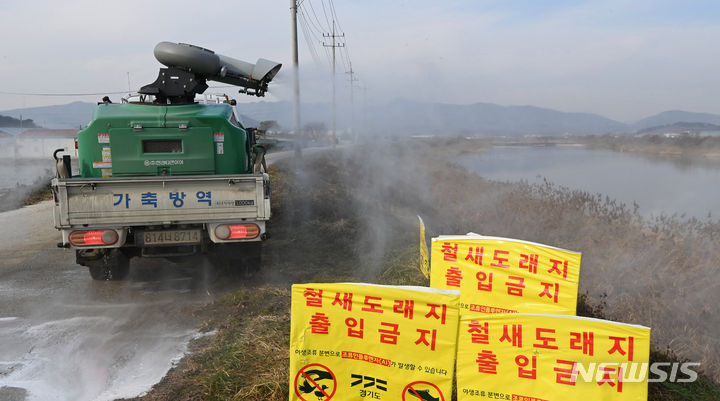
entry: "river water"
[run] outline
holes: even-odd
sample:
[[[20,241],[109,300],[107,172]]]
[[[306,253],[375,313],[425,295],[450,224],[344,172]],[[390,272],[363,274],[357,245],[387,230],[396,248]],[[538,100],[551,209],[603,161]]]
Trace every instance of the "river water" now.
[[[707,219],[710,212],[713,220],[720,216],[720,170],[691,164],[680,164],[662,160],[652,160],[635,155],[603,150],[592,150],[579,146],[540,146],[536,147],[518,146],[499,146],[486,153],[463,156],[457,161],[463,166],[489,179],[512,182],[526,180],[531,183],[542,183],[545,178],[554,184],[595,194],[599,193],[624,203],[632,208],[633,202],[638,203],[640,214],[647,218],[664,214]]]

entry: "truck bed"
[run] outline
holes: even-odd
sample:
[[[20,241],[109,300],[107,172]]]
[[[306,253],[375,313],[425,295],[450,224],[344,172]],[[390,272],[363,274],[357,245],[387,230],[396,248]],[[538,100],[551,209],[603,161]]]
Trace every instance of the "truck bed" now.
[[[123,225],[127,226],[205,223],[244,219],[265,221],[270,218],[270,203],[266,174],[243,174],[241,175],[163,176],[123,178],[54,178],[51,183],[55,197],[54,215],[56,228],[63,229],[80,226]]]

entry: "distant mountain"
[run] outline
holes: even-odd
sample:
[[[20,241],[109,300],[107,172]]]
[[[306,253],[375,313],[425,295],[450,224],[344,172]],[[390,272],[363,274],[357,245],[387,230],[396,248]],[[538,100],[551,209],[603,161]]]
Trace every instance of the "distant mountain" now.
[[[375,117],[380,126],[389,132],[404,132],[418,134],[463,135],[505,135],[510,136],[533,135],[561,135],[567,133],[578,135],[614,133],[627,131],[626,125],[595,114],[585,113],[570,113],[529,106],[503,106],[486,103],[479,103],[468,105],[460,105],[433,103],[425,103],[397,100],[374,110]]]
[[[626,125],[595,114],[583,113],[569,113],[529,106],[502,106],[486,103],[467,105],[416,102],[404,100],[395,100],[385,104],[373,104],[363,113],[357,107],[355,119],[356,127],[364,126],[363,131],[389,135],[507,135],[511,136],[532,135],[560,135],[567,133],[578,135],[612,133],[628,131]],[[82,102],[74,102],[64,105],[8,110],[0,113],[12,116],[23,114],[23,118],[32,118],[38,125],[48,128],[76,128],[87,125],[97,104]],[[265,120],[276,120],[282,127],[292,128],[292,104],[288,102],[262,102],[240,103],[238,107],[241,115],[241,122],[246,126],[253,127]],[[323,122],[330,129],[332,118],[332,109],[329,103],[302,104],[302,123]],[[337,115],[337,127],[341,130],[351,126],[351,114],[346,106],[339,105]]]
[[[715,133],[720,132],[720,125],[705,123],[696,123],[678,122],[673,124],[651,127],[637,131],[637,135],[653,135],[676,134],[691,134],[700,135],[710,133]]]
[[[627,125],[598,115],[586,113],[569,113],[529,106],[502,106],[486,103],[467,105],[416,102],[404,100],[395,100],[388,103],[371,105],[364,112],[358,107],[354,116],[356,124],[363,131],[391,135],[507,135],[511,136],[532,135],[560,135],[567,133],[579,135],[624,132],[628,129]],[[274,120],[286,128],[292,127],[292,104],[288,102],[257,102],[240,104],[240,111],[258,120]],[[331,123],[331,105],[326,103],[302,104],[302,123],[323,122],[329,127]],[[351,115],[346,106],[338,106],[337,121],[338,129],[344,129],[350,126]]]
[[[78,101],[63,105],[59,105],[38,107],[0,111],[0,115],[6,115],[17,118],[22,115],[23,119],[30,119],[34,120],[35,124],[42,127],[56,129],[69,129],[87,125],[91,119],[96,104],[92,103]]]
[[[257,120],[245,115],[241,114],[239,114],[240,123],[245,127],[252,128],[257,128],[260,122],[260,121]]]
[[[641,120],[631,125],[634,130],[638,131],[654,127],[670,125],[678,123],[702,123],[720,125],[720,115],[707,113],[700,113],[675,110],[671,111],[667,111]]]
[[[293,106],[291,102],[284,101],[273,102],[259,101],[261,102],[241,103],[238,104],[239,114],[247,116],[257,121],[276,120],[278,124],[287,129],[293,128]],[[302,104],[302,113],[301,120],[303,124],[313,122],[325,122],[329,128],[332,119],[331,110],[331,104],[327,103]],[[343,106],[338,106],[338,118],[339,126],[343,128],[349,126],[349,119],[345,117],[347,113]]]
[[[36,126],[32,119],[22,119],[10,117],[8,116],[0,115],[0,128],[18,128],[22,127],[31,128],[35,128]]]
[[[574,135],[631,133],[648,128],[675,124],[680,122],[713,124],[720,125],[720,115],[679,111],[668,111],[639,121],[633,124],[625,124],[592,113],[572,113],[530,106],[504,106],[488,103],[478,103],[466,105],[420,102],[405,100],[395,100],[385,103],[371,103],[364,109],[358,105],[354,114],[355,127],[360,132],[382,135],[394,135],[403,136],[412,135],[475,136],[490,135],[494,136],[557,135],[570,134]],[[83,102],[75,102],[63,105],[0,111],[0,115],[6,115],[16,118],[22,113],[23,119],[31,119],[39,126],[58,129],[76,129],[89,123],[96,104]],[[257,126],[261,121],[274,120],[287,130],[293,127],[291,102],[262,102],[238,103],[242,123],[249,127]],[[302,123],[323,123],[330,129],[332,120],[332,106],[328,103],[302,104]],[[337,116],[337,129],[344,130],[351,126],[352,115],[346,105],[338,105]]]
[[[22,114],[23,120],[32,119],[36,126],[53,129],[76,129],[87,126],[91,120],[93,112],[98,104],[78,101],[69,104],[18,109],[4,111],[0,111],[0,116],[8,116],[18,118]],[[260,122],[248,116],[241,115],[240,118],[243,124],[250,127],[255,127]]]

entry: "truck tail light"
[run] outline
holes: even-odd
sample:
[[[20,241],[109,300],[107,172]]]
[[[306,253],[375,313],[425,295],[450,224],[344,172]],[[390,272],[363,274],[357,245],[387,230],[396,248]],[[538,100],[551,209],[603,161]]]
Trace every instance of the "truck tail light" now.
[[[260,228],[255,224],[249,223],[251,224],[236,224],[220,225],[215,228],[215,234],[219,239],[223,240],[246,239],[255,239],[260,233]]]
[[[115,244],[118,240],[118,235],[116,231],[112,230],[83,230],[81,231],[73,231],[69,236],[69,240],[72,245],[78,247],[101,246],[106,246]]]

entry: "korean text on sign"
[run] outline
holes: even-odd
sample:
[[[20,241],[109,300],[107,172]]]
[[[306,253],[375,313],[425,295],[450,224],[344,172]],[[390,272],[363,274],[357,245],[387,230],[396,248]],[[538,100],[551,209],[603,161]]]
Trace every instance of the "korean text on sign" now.
[[[185,207],[187,202],[188,208],[201,206],[208,207],[212,206],[212,191],[198,191],[195,195],[195,202],[190,202],[190,199],[186,200],[187,194],[181,191],[172,191],[161,193],[148,191],[131,197],[130,193],[113,193],[112,195],[114,208],[129,209],[133,206],[150,209],[156,209],[159,207],[168,209],[171,208],[177,209]]]
[[[584,400],[605,399],[646,401],[650,339],[650,329],[646,327],[571,316],[524,314],[470,314],[462,316],[459,329],[457,370],[458,400],[485,400],[487,394],[497,393],[509,396],[511,400],[535,399],[540,400]]]
[[[343,400],[377,399],[382,400],[402,400],[403,391],[422,393],[426,390],[433,397],[450,401],[458,320],[458,292],[420,287],[381,286],[366,284],[303,284],[292,287],[290,386],[290,400],[327,400],[330,395],[329,389],[337,389]]]
[[[545,245],[504,238],[468,235],[464,236],[441,236],[433,239],[431,257],[431,287],[461,290],[460,308],[471,312],[488,313],[549,313],[574,315],[576,310],[581,254]]]

